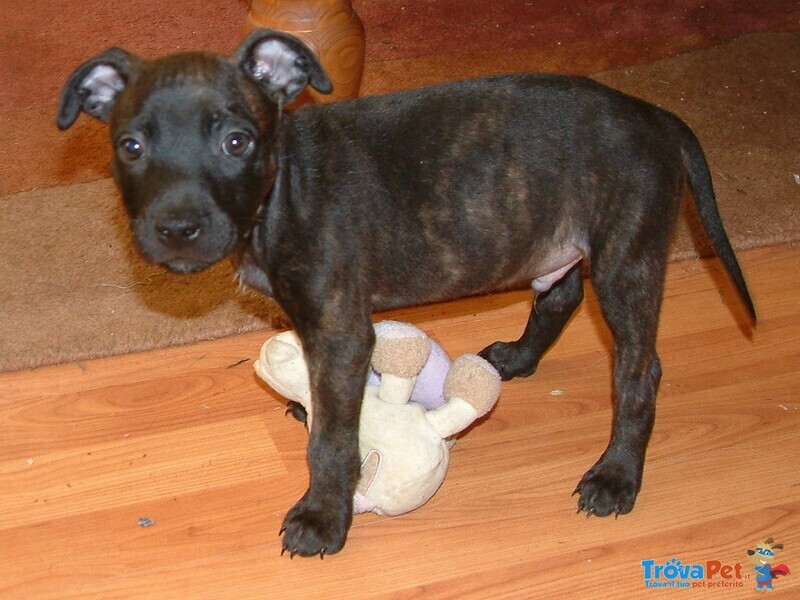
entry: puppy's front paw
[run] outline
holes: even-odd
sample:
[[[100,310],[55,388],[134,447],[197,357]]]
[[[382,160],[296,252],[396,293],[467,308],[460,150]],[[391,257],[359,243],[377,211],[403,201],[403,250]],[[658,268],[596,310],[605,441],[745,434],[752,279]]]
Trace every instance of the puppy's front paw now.
[[[631,469],[612,462],[605,462],[601,460],[584,475],[573,494],[578,493],[580,497],[578,503],[578,512],[586,512],[588,516],[594,515],[601,516],[627,514],[633,509],[637,495],[639,486],[638,478],[630,473]]]
[[[287,408],[284,414],[293,416],[297,421],[299,421],[308,427],[308,419],[307,412],[304,406],[297,402],[289,400],[287,404]]]
[[[313,556],[319,554],[321,558],[328,554],[333,554],[341,550],[344,545],[352,519],[352,500],[348,503],[337,502],[328,497],[324,502],[314,501],[308,494],[289,511],[284,520],[281,532],[283,536],[282,553],[288,551],[293,559],[294,555]]]

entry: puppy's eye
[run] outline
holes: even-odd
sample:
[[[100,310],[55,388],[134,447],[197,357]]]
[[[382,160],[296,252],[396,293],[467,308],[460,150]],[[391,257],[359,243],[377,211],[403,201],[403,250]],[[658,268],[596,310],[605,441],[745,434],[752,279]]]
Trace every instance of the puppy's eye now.
[[[224,153],[229,156],[237,158],[243,157],[249,154],[254,145],[254,140],[248,133],[236,131],[227,135],[223,142],[222,148]]]
[[[144,144],[140,141],[134,138],[124,138],[119,143],[118,149],[120,157],[127,162],[132,162],[141,158],[144,153]]]

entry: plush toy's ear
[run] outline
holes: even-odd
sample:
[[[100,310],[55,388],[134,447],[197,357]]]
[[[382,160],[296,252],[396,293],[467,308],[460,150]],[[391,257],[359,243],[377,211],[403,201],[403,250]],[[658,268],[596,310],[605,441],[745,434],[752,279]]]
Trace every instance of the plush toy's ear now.
[[[118,96],[139,71],[141,60],[119,48],[112,48],[80,65],[68,79],[62,91],[57,117],[57,125],[62,130],[68,129],[76,120],[81,110],[102,121],[107,122]]]
[[[298,39],[288,34],[268,29],[256,29],[250,33],[234,54],[234,58],[247,75],[257,82],[274,101],[282,106],[290,105],[308,84],[321,93],[330,93],[333,89],[330,80],[311,49]]]
[[[291,400],[300,403],[307,411],[311,411],[311,401],[309,375],[301,343],[295,332],[290,330],[273,336],[263,344],[259,355],[259,359],[255,361],[254,368],[258,376],[280,394]]]

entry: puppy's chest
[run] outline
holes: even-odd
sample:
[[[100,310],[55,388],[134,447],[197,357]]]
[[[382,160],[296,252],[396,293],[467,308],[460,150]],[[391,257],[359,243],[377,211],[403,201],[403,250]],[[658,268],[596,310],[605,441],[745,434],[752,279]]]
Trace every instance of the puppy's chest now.
[[[241,285],[252,288],[268,296],[273,297],[273,289],[266,272],[258,265],[253,257],[251,250],[247,249],[235,260],[234,264],[236,268],[236,276]]]

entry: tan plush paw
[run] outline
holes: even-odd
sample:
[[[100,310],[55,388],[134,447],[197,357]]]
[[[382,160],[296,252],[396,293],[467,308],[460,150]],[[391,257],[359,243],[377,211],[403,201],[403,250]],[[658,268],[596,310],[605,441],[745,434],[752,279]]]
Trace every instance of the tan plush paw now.
[[[467,354],[459,357],[454,361],[445,383],[445,398],[459,398],[474,407],[480,417],[488,413],[496,402],[501,390],[501,380],[499,375],[492,365],[485,360],[474,354]]]
[[[393,321],[383,321],[375,325],[376,341],[371,360],[374,370],[378,373],[386,373],[404,378],[410,378],[418,375],[424,366],[430,353],[430,341],[425,333],[412,325]]]

